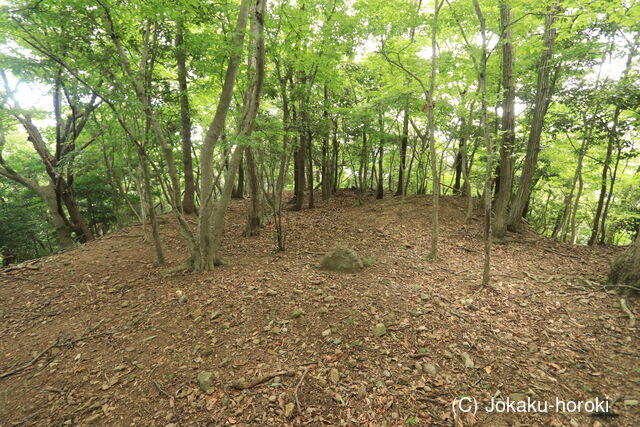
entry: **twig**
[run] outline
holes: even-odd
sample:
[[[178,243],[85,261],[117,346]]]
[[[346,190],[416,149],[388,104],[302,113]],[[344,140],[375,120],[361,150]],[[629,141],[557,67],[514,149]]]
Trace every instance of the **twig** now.
[[[277,371],[262,376],[250,382],[246,382],[243,378],[233,381],[229,384],[232,388],[240,390],[244,390],[249,389],[256,386],[264,383],[273,378],[277,376],[291,376],[295,375],[295,371]]]
[[[161,388],[157,381],[153,381],[153,383],[158,391],[163,395],[169,399],[171,399],[171,395],[170,395],[165,391]]]
[[[303,373],[301,377],[294,390],[295,399],[297,407],[298,413],[298,414],[302,414],[301,406],[299,401],[298,394],[298,390],[300,386],[308,372],[308,369],[305,368]]]
[[[620,304],[621,308],[629,318],[629,327],[633,327],[635,326],[636,318],[628,306],[625,299],[621,297],[620,302]]]

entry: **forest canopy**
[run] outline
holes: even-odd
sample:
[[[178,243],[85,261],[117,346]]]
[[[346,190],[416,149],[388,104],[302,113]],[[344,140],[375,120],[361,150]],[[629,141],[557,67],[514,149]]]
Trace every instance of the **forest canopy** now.
[[[640,7],[636,0],[610,1],[556,0],[313,1],[261,0],[222,1],[7,0],[0,5],[0,257],[4,265],[50,254],[91,240],[130,223],[142,223],[161,265],[165,261],[157,229],[158,215],[172,210],[188,250],[184,267],[203,270],[222,263],[224,216],[230,198],[245,198],[249,210],[245,235],[256,235],[267,218],[276,224],[275,248],[286,250],[286,211],[308,209],[343,188],[353,189],[361,199],[372,193],[376,198],[427,195],[433,199],[431,256],[437,258],[439,196],[454,195],[468,200],[467,219],[478,205],[485,208],[487,246],[527,227],[565,243],[628,245],[637,237],[640,226],[639,80]],[[196,217],[197,227],[190,227],[189,217]]]

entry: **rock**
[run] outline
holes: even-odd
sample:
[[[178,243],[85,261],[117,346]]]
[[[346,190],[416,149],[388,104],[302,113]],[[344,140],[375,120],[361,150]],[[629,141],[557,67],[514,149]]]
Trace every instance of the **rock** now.
[[[538,351],[538,346],[534,343],[530,343],[528,346],[528,351],[531,353],[537,353]]]
[[[422,368],[423,372],[432,375],[436,375],[437,371],[437,368],[432,364],[424,364]]]
[[[410,382],[408,378],[403,376],[399,376],[401,377],[398,377],[397,382],[399,385],[403,385],[406,386],[410,384]]]
[[[270,395],[268,398],[269,402],[273,403],[276,402],[277,398],[277,396],[275,395]]]
[[[321,262],[320,268],[324,270],[340,272],[348,272],[352,273],[361,271],[364,267],[361,259],[354,250],[344,245],[339,245],[327,253],[326,253]]]
[[[474,363],[468,353],[464,352],[461,355],[461,357],[464,363],[465,368],[471,369],[474,368]]]
[[[421,301],[425,302],[429,301],[430,297],[428,294],[424,293],[423,292],[420,296]]]
[[[290,402],[285,405],[284,414],[286,418],[288,418],[292,416],[295,408],[295,404],[291,402]]]
[[[340,376],[339,372],[336,368],[332,368],[329,373],[329,379],[334,383],[338,383],[340,380]]]
[[[184,304],[186,303],[188,299],[186,295],[185,294],[181,294],[178,299],[178,301],[180,304]]]
[[[623,401],[625,407],[626,406],[637,406],[639,403],[639,401],[635,399],[627,399]]]
[[[381,337],[387,333],[386,328],[384,324],[383,323],[379,323],[374,327],[373,331],[375,336],[380,337]]]
[[[323,337],[328,337],[331,333],[331,329],[327,329],[323,331],[322,334]]]
[[[297,308],[292,312],[291,317],[293,318],[297,318],[301,317],[304,313],[303,309]]]
[[[277,292],[275,290],[269,289],[265,292],[266,297],[267,296],[271,296],[269,297],[276,296],[277,294]]]
[[[214,311],[210,316],[210,320],[214,320],[220,317],[222,313],[219,311]]]
[[[201,390],[205,392],[209,392],[210,389],[211,391],[212,385],[211,380],[212,382],[213,373],[208,371],[202,371],[198,374],[197,379],[198,383]]]

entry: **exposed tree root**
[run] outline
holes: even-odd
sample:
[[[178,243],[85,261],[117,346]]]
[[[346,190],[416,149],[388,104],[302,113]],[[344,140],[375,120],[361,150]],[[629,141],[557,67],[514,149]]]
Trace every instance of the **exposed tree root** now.
[[[624,312],[629,318],[629,327],[634,327],[636,322],[636,318],[635,316],[628,306],[625,299],[621,297],[620,302],[620,304],[621,308]]]
[[[252,388],[256,386],[264,383],[273,378],[277,376],[291,376],[295,375],[295,371],[275,371],[277,372],[272,372],[259,377],[252,381],[246,382],[248,381],[243,378],[233,381],[228,385],[232,388],[240,390],[244,390]]]

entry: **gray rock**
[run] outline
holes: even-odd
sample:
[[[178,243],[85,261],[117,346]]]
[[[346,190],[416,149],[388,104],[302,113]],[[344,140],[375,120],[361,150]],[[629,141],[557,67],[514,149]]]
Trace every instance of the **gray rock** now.
[[[426,373],[432,375],[436,375],[437,371],[437,368],[432,364],[424,364],[422,368],[424,373]]]
[[[213,373],[208,371],[202,371],[198,374],[197,379],[199,386],[202,391],[207,392],[212,389],[212,381]]]
[[[375,336],[380,337],[381,337],[387,333],[386,328],[384,324],[383,323],[379,323],[374,327],[373,331]]]
[[[464,363],[465,368],[471,369],[475,366],[473,361],[469,355],[468,353],[464,352],[461,355],[461,357]]]
[[[357,253],[352,249],[343,245],[339,245],[327,253],[326,253],[321,262],[320,269],[331,271],[352,273],[361,271],[364,267],[361,259]]]

